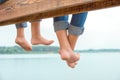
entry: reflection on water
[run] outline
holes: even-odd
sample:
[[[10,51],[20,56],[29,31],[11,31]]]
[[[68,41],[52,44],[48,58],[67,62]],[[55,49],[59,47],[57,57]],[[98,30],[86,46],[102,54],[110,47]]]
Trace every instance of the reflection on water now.
[[[75,69],[72,69],[67,66],[59,57],[59,55],[51,55],[53,54],[47,55],[40,55],[36,54],[32,55],[0,55],[0,80],[120,80],[120,54],[118,53],[104,53],[94,54],[82,53],[81,55],[81,59]]]

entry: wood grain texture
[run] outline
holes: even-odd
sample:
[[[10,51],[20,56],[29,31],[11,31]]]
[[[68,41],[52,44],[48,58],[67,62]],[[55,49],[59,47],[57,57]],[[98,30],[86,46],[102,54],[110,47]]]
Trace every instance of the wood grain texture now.
[[[88,11],[101,9],[106,8],[117,6],[120,6],[120,0],[10,0],[5,3],[1,5],[0,6],[0,25],[7,25],[17,23],[29,21],[40,19],[53,17],[65,15],[70,14],[74,14]]]

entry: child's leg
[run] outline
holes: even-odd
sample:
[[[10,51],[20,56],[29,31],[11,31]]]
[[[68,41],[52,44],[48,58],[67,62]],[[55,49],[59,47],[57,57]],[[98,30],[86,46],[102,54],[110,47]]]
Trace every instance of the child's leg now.
[[[18,45],[19,45],[24,49],[28,51],[32,50],[32,48],[28,42],[26,40],[24,34],[24,27],[26,27],[26,23],[19,23],[21,24],[16,24],[17,34],[15,41]]]
[[[45,45],[49,45],[53,43],[55,41],[51,40],[48,40],[41,35],[40,28],[40,21],[33,21],[35,22],[31,22],[31,30],[32,34],[31,43],[34,45],[42,44]]]

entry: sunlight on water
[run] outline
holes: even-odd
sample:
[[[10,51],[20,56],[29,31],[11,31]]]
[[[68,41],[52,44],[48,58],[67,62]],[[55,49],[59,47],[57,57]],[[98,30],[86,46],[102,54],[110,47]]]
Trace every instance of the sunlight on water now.
[[[93,53],[82,53],[81,55],[81,59],[75,69],[72,69],[68,67],[65,63],[65,62],[60,59],[59,55],[55,54],[41,55],[37,54],[21,55],[1,55],[0,58],[0,80],[120,80],[120,54],[118,53],[97,53],[99,54]]]

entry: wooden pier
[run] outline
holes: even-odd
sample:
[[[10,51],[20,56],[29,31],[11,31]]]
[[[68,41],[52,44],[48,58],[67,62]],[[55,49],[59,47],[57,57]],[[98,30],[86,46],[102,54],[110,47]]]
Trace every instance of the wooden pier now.
[[[73,14],[89,11],[96,10],[100,9],[113,7],[118,6],[120,6],[120,0],[9,0],[5,3],[0,5],[0,26],[5,25],[13,24],[23,22],[30,21],[38,19],[48,18],[52,17],[65,15],[69,14]]]

